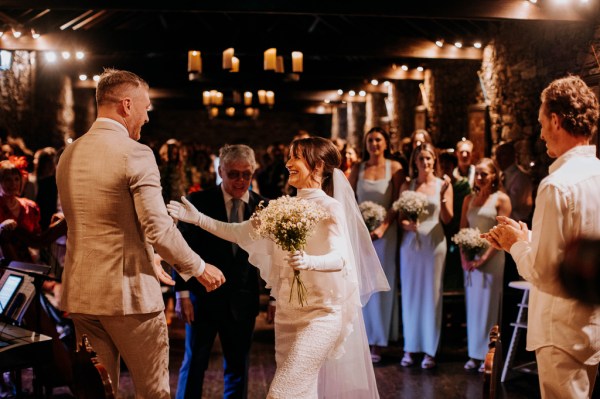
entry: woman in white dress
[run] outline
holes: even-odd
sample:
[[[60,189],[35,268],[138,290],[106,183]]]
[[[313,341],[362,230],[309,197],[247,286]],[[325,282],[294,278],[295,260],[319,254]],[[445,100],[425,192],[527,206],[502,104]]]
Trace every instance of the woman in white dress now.
[[[313,235],[308,238],[305,251],[288,254],[267,239],[251,239],[253,227],[250,221],[231,224],[216,221],[200,213],[184,198],[184,205],[173,201],[167,206],[171,215],[183,222],[193,223],[222,238],[236,243],[249,253],[249,261],[260,269],[261,276],[271,288],[271,295],[277,299],[275,323],[275,346],[277,367],[267,398],[379,398],[368,348],[361,308],[373,292],[389,289],[346,177],[338,168],[342,157],[331,141],[316,137],[294,140],[290,148],[290,158],[286,165],[290,173],[289,184],[298,189],[298,197],[318,203],[329,213],[330,218],[318,224]],[[307,302],[304,306],[289,299],[294,270],[301,270],[302,279],[308,291]]]
[[[479,362],[479,371],[484,372],[484,360],[488,350],[489,332],[493,325],[498,323],[502,292],[505,257],[503,251],[499,251],[490,246],[477,259],[467,260],[461,250],[461,262],[463,267],[465,279],[465,292],[468,350],[469,359],[463,367],[467,370],[477,369]],[[511,212],[510,198],[503,192],[499,191],[500,180],[498,171],[493,161],[488,158],[482,158],[475,166],[474,192],[465,198],[462,205],[461,228],[478,228],[482,232],[487,232],[497,224],[496,216],[509,216]]]
[[[400,252],[403,333],[404,339],[404,355],[400,364],[405,367],[413,366],[414,360],[412,355],[416,352],[425,354],[420,366],[424,369],[435,367],[435,358],[441,333],[443,274],[447,247],[442,225],[450,222],[453,216],[453,194],[452,185],[448,176],[443,179],[438,178],[439,168],[435,147],[427,142],[416,147],[411,155],[410,168],[411,180],[403,184],[402,191],[411,190],[426,195],[428,202],[427,209],[428,213],[420,215],[417,221],[402,219],[402,227],[404,231]]]
[[[404,172],[400,163],[391,159],[391,146],[389,134],[378,126],[365,133],[363,162],[355,165],[349,178],[350,183],[356,194],[357,202],[372,201],[384,207],[387,211],[385,219],[371,234],[374,246],[387,278],[391,290],[373,295],[363,310],[364,319],[373,362],[377,363],[381,360],[380,347],[387,347],[390,340],[394,341],[398,339],[399,325],[398,282],[397,273],[398,227],[396,222],[397,214],[391,207],[394,199],[398,197],[400,187],[404,179]]]

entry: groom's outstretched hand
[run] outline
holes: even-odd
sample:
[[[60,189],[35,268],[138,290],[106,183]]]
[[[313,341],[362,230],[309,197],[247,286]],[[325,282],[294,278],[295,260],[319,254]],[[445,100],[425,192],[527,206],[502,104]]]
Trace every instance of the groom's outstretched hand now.
[[[180,221],[197,225],[201,214],[192,203],[183,196],[181,198],[181,203],[177,201],[171,200],[166,206],[169,213],[172,217]]]
[[[205,263],[205,267],[204,271],[201,275],[196,277],[199,282],[205,287],[208,292],[212,291],[216,289],[222,285],[226,281],[224,276],[220,269],[210,264]]]

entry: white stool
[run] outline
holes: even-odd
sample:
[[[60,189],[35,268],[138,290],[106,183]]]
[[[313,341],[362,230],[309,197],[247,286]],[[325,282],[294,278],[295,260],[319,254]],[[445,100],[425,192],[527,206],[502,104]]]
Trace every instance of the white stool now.
[[[505,381],[509,370],[517,370],[528,373],[534,373],[536,372],[535,368],[530,368],[530,366],[536,362],[531,362],[517,366],[513,366],[516,354],[516,350],[522,330],[527,330],[527,315],[529,292],[531,287],[531,283],[524,281],[513,281],[508,284],[509,287],[516,289],[523,290],[523,295],[521,301],[518,305],[519,308],[516,322],[510,323],[513,328],[513,332],[501,376],[501,382]]]

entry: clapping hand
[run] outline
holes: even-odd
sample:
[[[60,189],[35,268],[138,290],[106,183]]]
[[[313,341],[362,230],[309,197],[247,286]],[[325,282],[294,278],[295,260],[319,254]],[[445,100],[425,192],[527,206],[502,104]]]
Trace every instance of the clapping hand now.
[[[204,271],[201,275],[196,277],[199,282],[203,285],[208,292],[212,291],[220,287],[226,280],[221,270],[214,266],[210,264],[206,263]]]
[[[180,221],[189,223],[197,225],[200,218],[201,214],[192,203],[187,200],[184,196],[181,197],[182,203],[172,200],[166,206],[170,216]]]
[[[497,219],[499,223],[487,232],[481,235],[481,237],[487,240],[495,249],[502,250],[509,252],[512,245],[519,240],[528,241],[529,237],[529,231],[527,225],[522,222],[517,222],[514,220],[504,216],[498,216]]]

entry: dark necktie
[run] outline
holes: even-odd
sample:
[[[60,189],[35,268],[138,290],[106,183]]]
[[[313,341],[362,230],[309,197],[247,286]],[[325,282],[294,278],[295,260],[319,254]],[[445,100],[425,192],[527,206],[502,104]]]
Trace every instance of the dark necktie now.
[[[241,199],[232,198],[232,204],[230,212],[229,221],[231,223],[238,223],[240,222],[239,211]],[[236,255],[238,248],[239,248],[237,244],[233,243],[232,244],[232,248],[234,256]]]

